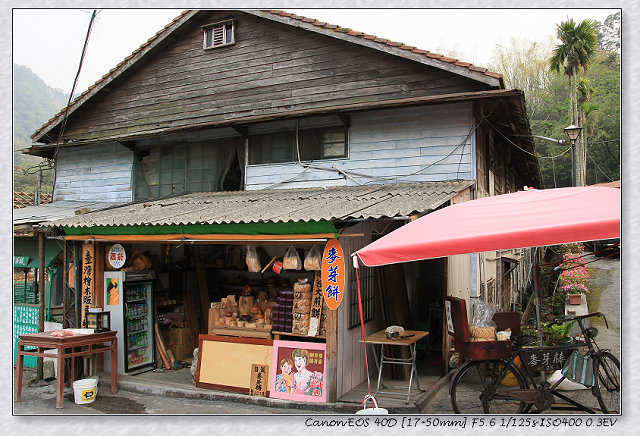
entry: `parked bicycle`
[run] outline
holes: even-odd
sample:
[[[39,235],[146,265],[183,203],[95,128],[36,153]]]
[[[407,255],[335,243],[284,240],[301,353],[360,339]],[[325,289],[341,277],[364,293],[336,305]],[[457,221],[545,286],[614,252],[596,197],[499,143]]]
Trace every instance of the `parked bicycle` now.
[[[471,360],[460,366],[450,383],[450,397],[454,413],[473,414],[491,413],[498,414],[512,414],[539,413],[548,410],[568,410],[592,413],[620,413],[620,362],[609,350],[599,348],[595,340],[598,332],[596,328],[587,326],[586,319],[596,316],[602,317],[608,329],[608,324],[605,317],[599,312],[565,318],[564,322],[577,321],[585,341],[566,346],[542,347],[524,347],[536,339],[532,336],[519,336],[512,338],[513,345],[511,355],[509,359]],[[563,377],[552,383],[539,376],[541,370],[556,370],[561,368],[572,353],[577,350],[582,350],[586,356],[591,357],[593,372],[593,384],[590,388],[571,392],[590,392],[591,395],[576,395],[561,389],[561,383],[567,378]],[[593,399],[597,399],[597,407]]]

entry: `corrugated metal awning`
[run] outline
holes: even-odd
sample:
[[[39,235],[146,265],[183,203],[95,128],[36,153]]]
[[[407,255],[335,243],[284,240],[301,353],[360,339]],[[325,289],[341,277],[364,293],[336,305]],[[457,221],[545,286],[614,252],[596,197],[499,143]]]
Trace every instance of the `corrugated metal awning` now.
[[[76,213],[100,210],[110,207],[121,205],[121,203],[110,203],[90,201],[56,201],[56,202],[13,209],[13,225],[16,226],[34,224],[67,218],[76,216]]]
[[[451,181],[409,184],[357,186],[251,191],[197,193],[121,206],[54,221],[42,223],[43,227],[66,228],[71,234],[85,228],[84,234],[109,234],[109,230],[117,228],[122,235],[122,226],[137,229],[141,226],[145,226],[145,234],[150,234],[149,227],[158,226],[157,230],[150,233],[175,233],[176,226],[206,226],[261,223],[314,223],[331,222],[355,219],[382,219],[428,212],[440,206],[463,190],[472,185],[474,181]]]

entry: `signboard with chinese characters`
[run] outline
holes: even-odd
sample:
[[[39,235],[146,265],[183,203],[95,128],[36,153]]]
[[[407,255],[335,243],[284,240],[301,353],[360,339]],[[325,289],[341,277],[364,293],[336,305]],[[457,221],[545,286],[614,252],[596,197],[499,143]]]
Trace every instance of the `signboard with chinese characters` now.
[[[269,367],[265,364],[252,364],[251,372],[250,387],[250,395],[255,396],[267,397],[268,384],[269,383],[268,372]]]
[[[120,244],[115,244],[109,249],[108,256],[108,261],[111,266],[116,269],[120,269],[125,264],[126,258],[126,253],[124,247]]]
[[[326,390],[324,384],[324,376],[326,372],[326,344],[322,343],[302,342],[273,340],[273,359],[272,357],[269,397],[308,402],[326,402]]]
[[[82,249],[82,270],[81,293],[81,311],[82,321],[81,325],[85,326],[87,308],[91,306],[93,302],[94,276],[95,267],[94,244],[83,244]]]
[[[14,267],[27,267],[28,264],[30,259],[28,256],[15,256],[14,254]]]
[[[321,274],[318,271],[315,273],[312,291],[312,304],[310,312],[310,318],[308,336],[316,336],[319,331],[322,313],[323,301],[323,291]]]
[[[325,301],[330,310],[335,310],[340,306],[344,293],[345,275],[346,271],[343,251],[337,239],[332,239],[328,241],[323,254],[322,265],[322,287]]]
[[[524,360],[524,364],[531,370],[550,371],[561,369],[569,356],[575,349],[575,347],[533,347],[529,348],[525,348],[521,351],[521,355]]]

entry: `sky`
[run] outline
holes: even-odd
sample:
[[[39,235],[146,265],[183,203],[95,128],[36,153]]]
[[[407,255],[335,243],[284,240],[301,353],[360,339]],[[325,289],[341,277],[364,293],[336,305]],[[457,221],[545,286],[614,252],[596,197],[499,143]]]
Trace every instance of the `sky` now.
[[[555,25],[570,17],[577,21],[588,17],[602,22],[609,15],[615,13],[617,9],[432,9],[425,8],[417,9],[402,8],[384,9],[353,8],[335,9],[287,9],[290,12],[360,31],[446,55],[455,54],[458,59],[483,67],[489,66],[493,51],[497,44],[508,44],[513,37],[533,41],[555,40]],[[13,63],[27,66],[50,86],[67,92],[71,91],[78,68],[90,20],[92,9],[13,9]],[[182,9],[101,9],[94,22],[74,96],[79,95],[181,13]],[[33,37],[33,28],[47,29],[46,37],[56,44],[43,44],[41,39]]]

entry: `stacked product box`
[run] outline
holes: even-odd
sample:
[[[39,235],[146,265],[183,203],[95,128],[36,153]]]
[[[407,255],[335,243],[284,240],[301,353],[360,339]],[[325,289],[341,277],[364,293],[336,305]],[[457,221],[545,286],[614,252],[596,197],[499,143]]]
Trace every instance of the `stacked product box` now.
[[[276,304],[274,304],[272,310],[273,330],[277,331],[288,332],[292,332],[293,318],[292,312],[293,304],[293,291],[280,291]]]

